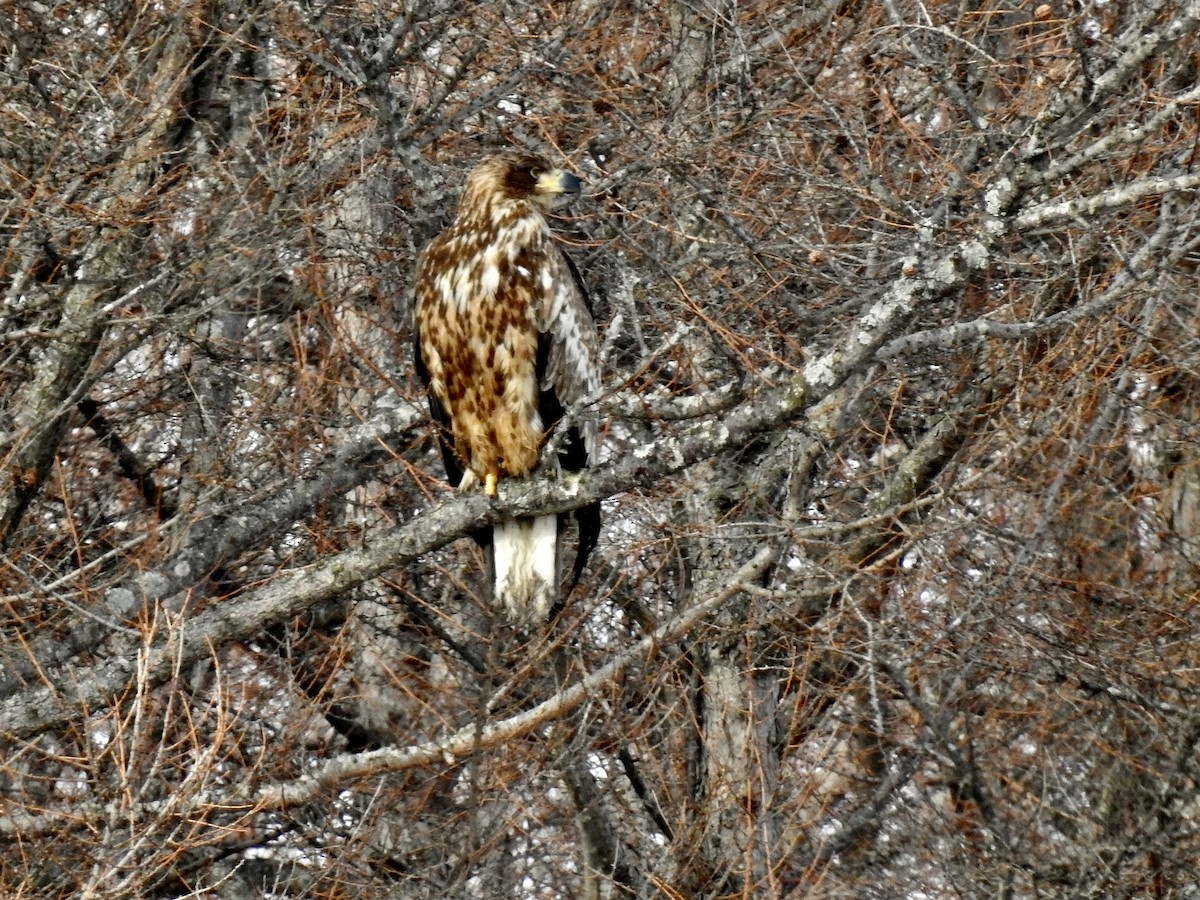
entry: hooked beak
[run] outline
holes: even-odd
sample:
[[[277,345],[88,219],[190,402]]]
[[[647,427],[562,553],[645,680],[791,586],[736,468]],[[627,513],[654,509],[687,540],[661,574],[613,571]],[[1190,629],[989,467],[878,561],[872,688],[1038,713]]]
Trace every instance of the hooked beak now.
[[[539,175],[537,181],[537,192],[555,197],[559,195],[577,195],[581,192],[582,186],[580,179],[565,170],[555,169]]]

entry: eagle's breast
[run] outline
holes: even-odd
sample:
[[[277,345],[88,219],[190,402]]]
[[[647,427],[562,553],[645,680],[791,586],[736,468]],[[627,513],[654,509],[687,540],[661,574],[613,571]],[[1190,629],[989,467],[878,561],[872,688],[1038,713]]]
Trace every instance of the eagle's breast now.
[[[499,476],[525,474],[535,467],[544,430],[537,411],[539,391],[537,374],[538,322],[544,317],[547,265],[545,224],[540,214],[521,203],[505,203],[490,211],[485,222],[467,219],[449,230],[429,247],[427,264],[441,275],[429,281],[437,295],[418,302],[419,325],[425,346],[431,387],[445,408],[452,426],[455,448],[464,465],[483,481],[489,473]]]

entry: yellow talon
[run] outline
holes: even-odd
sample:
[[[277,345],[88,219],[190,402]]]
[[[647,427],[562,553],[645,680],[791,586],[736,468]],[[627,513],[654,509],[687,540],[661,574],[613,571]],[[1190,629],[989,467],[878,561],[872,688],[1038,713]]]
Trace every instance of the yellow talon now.
[[[497,489],[498,475],[494,472],[490,472],[486,474],[485,481],[485,493],[490,497],[495,497],[497,494]]]

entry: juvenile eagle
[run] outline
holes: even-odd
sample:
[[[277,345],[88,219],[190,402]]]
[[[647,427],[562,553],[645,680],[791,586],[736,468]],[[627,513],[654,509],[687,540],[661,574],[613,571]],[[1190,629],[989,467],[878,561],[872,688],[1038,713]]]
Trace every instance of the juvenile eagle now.
[[[451,483],[463,490],[481,482],[488,496],[495,496],[499,479],[533,472],[546,438],[571,403],[594,392],[599,386],[598,337],[585,290],[577,270],[551,234],[544,212],[580,190],[580,180],[533,155],[507,154],[486,159],[469,174],[454,223],[432,240],[420,257],[416,271],[414,331],[418,375],[426,385],[432,417],[439,426],[444,463]],[[516,621],[542,620],[559,596],[560,516],[503,519],[490,534],[496,601]],[[557,448],[561,468],[575,472],[597,460],[597,424],[592,420],[570,426]],[[576,512],[580,532],[572,584],[576,583],[599,532],[599,505],[594,504]]]

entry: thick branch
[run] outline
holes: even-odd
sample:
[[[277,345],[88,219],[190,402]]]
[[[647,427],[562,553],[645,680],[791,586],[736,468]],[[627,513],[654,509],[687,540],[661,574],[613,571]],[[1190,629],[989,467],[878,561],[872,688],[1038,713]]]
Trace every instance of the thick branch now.
[[[1134,182],[1084,197],[1044,203],[1028,208],[1017,215],[1015,225],[1018,230],[1026,231],[1051,222],[1091,215],[1103,210],[1131,205],[1146,197],[1192,190],[1200,187],[1200,173],[1193,172],[1169,177],[1159,177],[1139,179]]]

